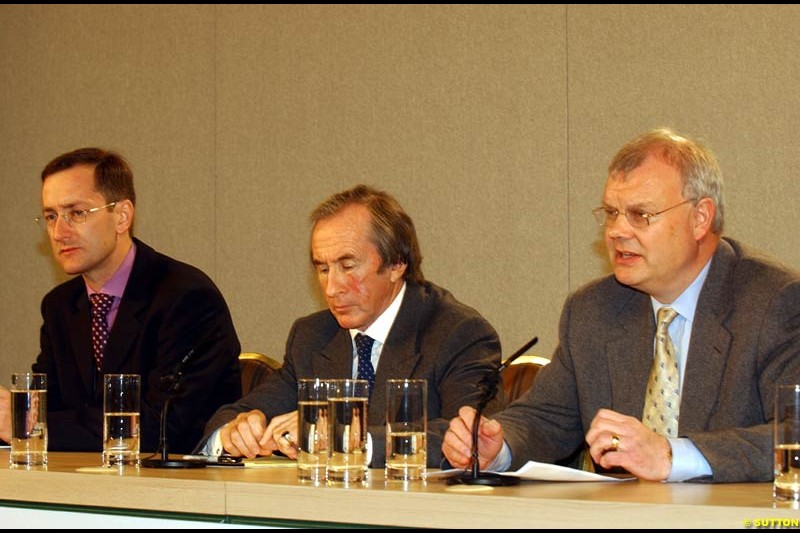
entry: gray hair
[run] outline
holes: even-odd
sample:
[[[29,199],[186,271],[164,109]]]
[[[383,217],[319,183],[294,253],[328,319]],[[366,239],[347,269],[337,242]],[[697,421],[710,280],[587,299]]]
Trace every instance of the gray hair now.
[[[682,194],[684,198],[696,201],[705,198],[711,199],[716,207],[711,230],[718,235],[722,234],[724,223],[724,201],[722,173],[716,158],[711,150],[698,141],[690,139],[666,128],[660,128],[645,133],[625,144],[616,154],[609,165],[609,175],[620,174],[625,175],[641,165],[651,153],[679,170],[682,180]]]

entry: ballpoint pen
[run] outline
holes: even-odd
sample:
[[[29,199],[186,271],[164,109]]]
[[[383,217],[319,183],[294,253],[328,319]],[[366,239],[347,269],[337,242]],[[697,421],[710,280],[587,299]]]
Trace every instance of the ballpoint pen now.
[[[243,457],[235,457],[228,455],[221,455],[217,456],[213,455],[200,455],[188,454],[181,457],[185,460],[203,461],[212,464],[233,465],[242,464]]]

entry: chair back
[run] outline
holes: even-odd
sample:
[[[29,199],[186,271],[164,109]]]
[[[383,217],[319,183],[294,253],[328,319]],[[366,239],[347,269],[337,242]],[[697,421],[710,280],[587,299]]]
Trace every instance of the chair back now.
[[[269,374],[281,368],[282,364],[274,359],[263,354],[254,352],[242,352],[239,357],[242,385],[242,392],[243,396],[248,394],[251,390],[264,381]]]
[[[502,378],[506,398],[509,403],[513,402],[531,387],[539,370],[544,366],[550,362],[548,359],[537,356],[521,356],[515,360],[512,364],[503,371]]]

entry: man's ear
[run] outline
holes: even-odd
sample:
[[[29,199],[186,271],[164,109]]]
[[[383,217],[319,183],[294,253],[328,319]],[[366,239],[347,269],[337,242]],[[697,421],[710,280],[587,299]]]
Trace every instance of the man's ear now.
[[[117,202],[117,205],[115,206],[118,218],[116,227],[119,234],[128,233],[133,223],[134,214],[135,210],[134,206],[130,200],[126,199]]]
[[[404,275],[407,268],[407,263],[397,263],[399,264],[394,264],[390,266],[390,279],[392,283],[402,279]]]
[[[716,206],[712,199],[706,197],[699,200],[694,208],[694,224],[693,228],[694,236],[697,241],[703,239],[706,235],[712,231],[713,222],[716,211]]]

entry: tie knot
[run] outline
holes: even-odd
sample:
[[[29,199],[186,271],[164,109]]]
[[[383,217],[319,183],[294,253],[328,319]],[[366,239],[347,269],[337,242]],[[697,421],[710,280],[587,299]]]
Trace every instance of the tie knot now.
[[[115,296],[103,293],[95,293],[89,295],[90,301],[94,312],[99,314],[106,315],[109,311],[112,305]]]
[[[355,340],[357,351],[360,355],[365,352],[370,355],[374,339],[364,334],[359,333],[355,336]]]
[[[657,315],[657,322],[658,320],[657,329],[667,328],[669,325],[675,318],[679,314],[673,308],[669,307],[663,307],[658,310]]]

